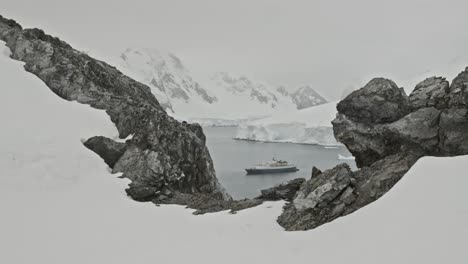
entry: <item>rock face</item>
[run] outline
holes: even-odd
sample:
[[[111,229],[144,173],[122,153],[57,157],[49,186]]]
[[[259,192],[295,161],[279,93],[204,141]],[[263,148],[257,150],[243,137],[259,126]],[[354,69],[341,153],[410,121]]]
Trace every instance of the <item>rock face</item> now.
[[[84,53],[76,50],[66,43],[57,38],[48,35],[38,29],[24,29],[14,21],[0,17],[0,38],[11,49],[11,58],[25,62],[25,69],[38,77],[55,93],[63,99],[90,105],[95,108],[105,110],[118,129],[121,139],[133,134],[132,139],[123,144],[114,142],[110,139],[99,137],[88,140],[85,145],[101,156],[114,172],[122,172],[123,176],[132,180],[128,194],[138,200],[151,200],[168,191],[172,195],[183,194],[191,195],[203,194],[217,200],[230,201],[231,197],[226,193],[217,180],[210,155],[205,144],[205,137],[200,126],[196,124],[180,123],[167,115],[146,85],[139,83],[124,75],[115,68]]]
[[[287,230],[304,230],[311,229],[353,212],[378,199],[392,188],[414,164],[422,156],[451,156],[468,154],[468,102],[467,98],[468,71],[464,70],[450,85],[444,78],[433,77],[425,80],[417,85],[409,97],[392,81],[381,78],[374,79],[361,89],[352,93],[338,104],[338,113],[336,119],[332,122],[336,139],[343,143],[356,158],[356,162],[360,170],[353,172],[344,163],[320,174],[316,169],[311,179],[303,183],[291,202],[285,206],[284,211],[277,221]]]
[[[133,137],[122,144],[101,136],[91,138],[83,144],[102,157],[115,173],[120,172],[132,181],[126,191],[129,196],[138,201],[151,201],[157,204],[180,204],[197,209],[196,213],[214,212],[229,209],[233,212],[255,206],[266,200],[289,200],[277,222],[287,230],[305,230],[314,228],[351,213],[378,199],[387,192],[397,183],[419,158],[427,155],[436,156],[451,156],[468,154],[468,68],[457,76],[450,85],[445,79],[434,77],[419,83],[409,97],[391,80],[380,78],[373,79],[361,89],[352,93],[337,105],[338,113],[333,123],[335,137],[344,144],[355,157],[359,170],[353,172],[345,163],[323,172],[314,167],[310,179],[297,179],[262,191],[261,195],[255,199],[233,201],[221,186],[216,178],[211,158],[205,144],[206,140],[201,127],[196,124],[181,123],[168,116],[152,94],[149,87],[125,76],[115,68],[74,49],[68,44],[37,29],[24,29],[14,21],[0,17],[0,38],[11,49],[11,58],[25,62],[25,69],[38,77],[55,93],[64,99],[90,105],[95,108],[105,110],[118,129],[120,138]]]
[[[261,190],[261,195],[256,199],[259,199],[271,201],[284,200],[288,201],[292,201],[292,200],[303,183],[305,182],[305,178],[297,178],[286,183],[280,184],[271,188]]]
[[[89,139],[83,143],[86,147],[93,151],[97,154],[108,164],[110,168],[113,168],[114,166],[126,151],[127,145],[124,143],[119,143],[105,137],[100,136],[96,136]]]
[[[447,107],[447,99],[446,95],[449,91],[449,82],[445,80],[445,78],[436,77],[432,77],[427,79],[416,85],[414,90],[409,97],[410,104],[413,111],[419,109],[427,107],[434,107],[440,109]]]
[[[382,78],[376,78],[371,80],[368,84],[361,89],[353,92],[339,103],[338,102],[337,108],[339,113],[346,115],[349,119],[363,123],[387,123],[395,121],[408,114],[409,112],[409,102],[404,90],[399,88],[393,81]]]

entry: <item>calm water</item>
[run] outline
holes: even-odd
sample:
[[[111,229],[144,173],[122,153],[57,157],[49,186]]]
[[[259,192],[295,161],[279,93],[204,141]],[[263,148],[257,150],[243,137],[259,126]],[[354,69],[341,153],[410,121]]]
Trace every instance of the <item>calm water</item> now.
[[[294,178],[302,177],[306,179],[310,177],[312,165],[322,170],[331,168],[340,163],[347,162],[354,170],[355,166],[354,161],[346,161],[338,159],[338,154],[345,156],[351,156],[346,148],[342,147],[334,149],[328,149],[321,146],[283,143],[265,143],[234,140],[236,129],[235,127],[205,127],[204,131],[207,137],[207,144],[215,166],[216,172],[220,182],[234,198],[251,198],[257,196],[260,190],[267,188]],[[286,160],[294,164],[298,167],[299,171],[292,173],[254,175],[247,175],[244,169],[261,162],[269,161],[273,157],[279,159]]]

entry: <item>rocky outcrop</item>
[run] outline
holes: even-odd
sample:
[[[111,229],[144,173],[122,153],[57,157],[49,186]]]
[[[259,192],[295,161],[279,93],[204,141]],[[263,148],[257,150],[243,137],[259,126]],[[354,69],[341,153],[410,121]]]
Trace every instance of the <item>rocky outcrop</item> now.
[[[312,168],[311,178],[315,178],[321,174],[322,172],[321,170],[314,166]]]
[[[453,81],[450,87],[448,95],[449,107],[459,107],[466,108],[468,105],[468,66],[464,71],[459,74]]]
[[[303,178],[298,178],[287,182],[267,189],[261,190],[261,195],[256,198],[259,199],[270,201],[284,200],[288,201],[292,201],[292,200],[301,186],[305,181],[305,179]]]
[[[409,97],[410,105],[413,111],[423,108],[428,107],[434,107],[438,109],[442,109],[447,107],[448,99],[446,95],[449,91],[449,82],[445,78],[437,77],[432,77],[427,79],[416,85],[414,90]]]
[[[96,136],[89,139],[83,143],[86,147],[93,151],[101,157],[106,163],[111,168],[113,168],[117,161],[122,157],[126,150],[127,146],[125,143],[115,142],[114,140],[101,136]]]
[[[417,85],[409,97],[392,81],[381,78],[374,79],[361,89],[352,93],[337,105],[338,113],[333,123],[335,138],[344,144],[355,157],[359,170],[352,172],[347,165],[342,164],[320,174],[316,169],[311,179],[303,183],[291,203],[287,204],[277,222],[287,230],[305,230],[314,228],[355,211],[378,199],[387,192],[398,182],[421,156],[451,156],[468,154],[468,107],[467,100],[468,69],[455,78],[451,85],[443,78],[433,77],[425,80]]]
[[[353,92],[343,100],[338,103],[337,108],[339,113],[345,115],[350,119],[362,123],[369,123],[374,124],[389,123],[395,121],[408,114],[410,110],[408,98],[403,89],[398,87],[394,82],[388,79],[380,78],[374,78],[367,84],[363,88]]]
[[[378,199],[396,184],[421,156],[451,156],[468,154],[468,68],[457,76],[450,85],[444,78],[433,77],[420,82],[409,96],[391,80],[380,78],[373,79],[361,89],[352,93],[337,105],[338,113],[333,123],[335,137],[344,144],[355,157],[359,170],[353,172],[345,163],[323,172],[314,167],[310,179],[297,179],[262,191],[257,199],[232,200],[219,183],[215,175],[211,158],[205,144],[206,140],[201,127],[196,124],[180,123],[167,115],[148,87],[124,75],[115,68],[74,49],[68,44],[37,29],[24,29],[14,21],[0,17],[0,37],[10,49],[12,58],[24,62],[25,69],[38,77],[56,94],[66,100],[87,104],[97,109],[105,110],[118,129],[120,138],[132,137],[123,144],[101,136],[91,138],[83,144],[102,157],[112,170],[131,180],[126,194],[138,201],[150,201],[156,204],[180,204],[196,209],[196,214],[226,210],[236,211],[256,206],[267,200],[289,200],[277,222],[287,230],[305,230],[317,227],[345,215],[349,214]]]
[[[147,86],[135,81],[119,72],[116,68],[74,49],[68,44],[57,38],[48,35],[39,29],[24,29],[14,21],[0,17],[0,37],[10,49],[12,58],[24,62],[24,68],[41,79],[54,93],[66,100],[87,104],[97,109],[105,110],[118,129],[120,138],[134,137],[124,143],[118,143],[103,137],[92,138],[85,142],[86,146],[102,157],[115,173],[122,172],[124,177],[129,178],[132,182],[127,193],[136,200],[148,201],[169,193],[179,193],[189,195],[200,195],[222,201],[230,201],[231,197],[226,193],[217,180],[210,155],[205,144],[205,137],[200,126],[196,124],[180,123],[167,115]]]

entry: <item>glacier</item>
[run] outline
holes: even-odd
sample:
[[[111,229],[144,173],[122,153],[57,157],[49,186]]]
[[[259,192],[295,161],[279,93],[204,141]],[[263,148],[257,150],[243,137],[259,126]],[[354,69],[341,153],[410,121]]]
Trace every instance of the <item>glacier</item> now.
[[[336,140],[333,134],[333,130],[331,122],[335,117],[337,112],[336,107],[337,101],[324,104],[300,110],[279,113],[273,116],[241,124],[237,130],[236,139],[269,142],[288,143],[313,144],[327,146],[342,146]]]

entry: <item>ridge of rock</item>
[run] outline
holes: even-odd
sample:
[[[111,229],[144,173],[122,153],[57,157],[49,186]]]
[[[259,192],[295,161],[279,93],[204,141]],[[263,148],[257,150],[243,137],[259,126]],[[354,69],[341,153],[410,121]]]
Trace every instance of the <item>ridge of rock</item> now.
[[[127,193],[137,200],[150,200],[161,195],[162,191],[173,196],[181,194],[192,195],[202,194],[215,200],[228,201],[232,199],[217,180],[211,158],[207,148],[202,128],[197,124],[180,123],[168,115],[160,105],[148,87],[124,75],[114,67],[74,49],[64,41],[46,34],[41,29],[24,29],[13,20],[6,19],[0,16],[0,40],[6,41],[6,45],[11,51],[11,58],[25,63],[25,70],[37,76],[56,94],[66,100],[87,104],[94,108],[105,110],[117,128],[120,138],[134,137],[124,143],[118,143],[103,137],[90,138],[84,145],[102,156],[114,173],[122,172],[124,177],[129,178],[132,182]]]

